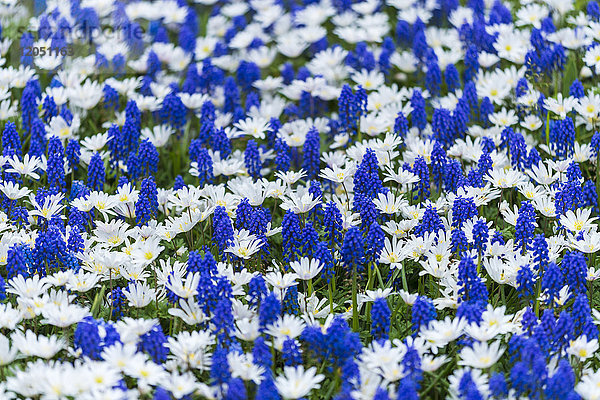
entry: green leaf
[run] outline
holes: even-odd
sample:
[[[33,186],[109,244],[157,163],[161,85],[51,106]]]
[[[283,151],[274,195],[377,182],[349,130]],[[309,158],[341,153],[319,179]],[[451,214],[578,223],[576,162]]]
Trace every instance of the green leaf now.
[[[91,309],[91,313],[94,318],[95,318],[99,315],[98,314],[102,300],[104,296],[105,290],[105,286],[102,286],[100,290],[97,292]]]
[[[578,72],[576,60],[576,53],[572,52],[569,56],[567,60],[565,71],[562,81],[562,93],[565,97],[569,95],[569,90],[572,83],[578,76]]]

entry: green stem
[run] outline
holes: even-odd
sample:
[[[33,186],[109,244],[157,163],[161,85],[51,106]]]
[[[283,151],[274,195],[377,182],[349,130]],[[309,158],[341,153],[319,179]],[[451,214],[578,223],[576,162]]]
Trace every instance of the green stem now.
[[[334,314],[333,313],[333,299],[332,284],[330,281],[328,284],[328,297],[329,299],[330,313]]]
[[[354,331],[358,333],[359,327],[358,313],[357,292],[357,270],[356,265],[353,266],[352,283],[352,308],[353,320],[352,322]]]
[[[375,271],[380,284],[381,288],[385,288],[385,285],[382,278],[378,265],[375,265]]]
[[[406,266],[404,262],[403,263],[401,269],[402,276],[402,280],[403,290],[407,292],[408,294],[408,288],[406,274]]]
[[[371,265],[367,265],[368,273],[367,290],[372,290],[374,278],[373,270],[373,266]],[[367,321],[370,321],[371,311],[371,304],[370,302],[366,304],[366,313]]]
[[[546,143],[548,147],[548,149],[550,148],[549,139],[549,133],[550,129],[549,127],[550,117],[550,113],[551,112],[547,111],[546,126]]]
[[[393,310],[391,316],[390,321],[395,321],[396,316],[398,313],[398,312],[403,305],[403,300],[400,298],[396,299],[394,299],[393,304]],[[400,297],[398,296],[393,296],[396,297]]]
[[[109,268],[109,272],[110,290],[110,294],[111,298],[109,311],[108,320],[110,321],[112,318],[113,305],[114,299],[112,298],[113,294],[113,285],[112,274],[112,270],[113,269]]]
[[[536,296],[535,301],[535,311],[536,317],[540,318],[539,317],[539,310],[540,302],[539,298],[541,294],[541,278],[543,275],[543,265],[540,265],[538,273],[538,277],[536,285],[536,289],[535,296]],[[550,299],[553,305],[554,299]]]
[[[438,375],[435,378],[431,383],[421,394],[421,398],[425,398],[425,396],[432,388],[436,386],[436,385],[439,381],[454,365],[454,363],[450,362],[444,370]]]
[[[595,280],[591,280],[590,283],[590,305],[592,308],[593,310],[594,306],[594,284]]]
[[[348,211],[350,208],[350,204],[348,192],[344,184],[344,182],[342,182],[342,186],[344,190],[346,196],[347,202]]]

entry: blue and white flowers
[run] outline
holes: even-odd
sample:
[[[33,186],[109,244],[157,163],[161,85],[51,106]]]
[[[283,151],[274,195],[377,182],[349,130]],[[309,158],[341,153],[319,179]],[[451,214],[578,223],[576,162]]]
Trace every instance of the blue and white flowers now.
[[[600,177],[600,96],[598,92],[600,7],[596,1],[484,1],[358,0],[162,1],[72,0],[0,3],[0,398],[47,399],[494,399],[598,399],[598,274]]]

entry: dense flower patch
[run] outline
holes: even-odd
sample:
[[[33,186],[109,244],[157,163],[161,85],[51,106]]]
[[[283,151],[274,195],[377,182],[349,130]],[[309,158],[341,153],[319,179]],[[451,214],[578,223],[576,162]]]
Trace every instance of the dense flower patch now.
[[[600,174],[600,93],[600,7],[596,1],[406,0],[338,0],[168,1],[59,0],[34,2],[33,10],[15,0],[0,3],[0,108],[2,154],[0,169],[0,399],[375,399],[599,399],[600,393],[598,266]]]

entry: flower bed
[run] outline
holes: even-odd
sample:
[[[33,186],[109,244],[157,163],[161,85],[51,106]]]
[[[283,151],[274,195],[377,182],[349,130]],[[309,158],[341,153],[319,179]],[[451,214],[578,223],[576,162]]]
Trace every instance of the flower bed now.
[[[0,399],[377,399],[599,399],[597,258],[600,185],[600,152],[598,74],[600,70],[600,7],[596,1],[553,0],[539,2],[379,0],[264,0],[228,2],[214,0],[137,2],[78,0],[39,2],[30,7],[12,0],[0,3],[0,117],[2,121],[0,211]]]

